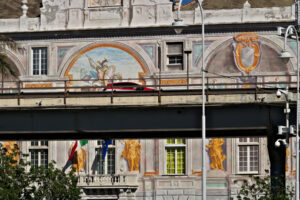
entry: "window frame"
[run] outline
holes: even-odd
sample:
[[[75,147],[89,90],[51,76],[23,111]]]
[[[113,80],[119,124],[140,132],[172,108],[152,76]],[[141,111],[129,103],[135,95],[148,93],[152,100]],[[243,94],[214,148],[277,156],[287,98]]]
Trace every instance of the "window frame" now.
[[[184,45],[185,45],[183,41],[166,41],[166,60],[166,64],[167,70],[176,71],[184,71],[185,68],[184,65],[185,60],[184,55],[185,57],[184,50]],[[169,50],[169,45],[177,45],[175,44],[180,44],[182,46],[181,51],[180,53],[170,53]],[[170,57],[176,58],[174,59],[176,60],[180,60],[180,59],[177,58],[181,56],[181,62],[175,63],[170,63]],[[176,69],[177,68],[179,69]]]
[[[30,74],[34,76],[47,76],[49,71],[49,51],[47,46],[33,46],[35,47],[31,47],[31,64],[30,68],[31,72]],[[35,65],[34,54],[34,50],[37,49],[39,50],[38,56],[38,65],[37,74],[35,74],[34,63]],[[46,60],[45,62],[46,66],[44,70],[42,67],[42,51],[43,49],[47,51],[46,52],[45,58]],[[45,71],[45,73],[41,73],[44,71]]]
[[[114,164],[113,168],[114,172],[112,173],[108,173],[109,170],[108,165],[108,150],[106,156],[104,160],[104,173],[98,173],[101,171],[98,168],[98,164],[100,165],[100,158],[98,161],[99,163],[97,163],[95,173],[97,175],[109,175],[116,174],[116,152],[116,140],[111,140],[114,142],[108,146],[108,149],[114,149]],[[103,140],[96,140],[95,143],[95,160],[97,156],[102,156],[102,152],[100,155],[100,148],[102,151],[102,144],[99,144],[99,141],[105,141]]]
[[[30,157],[29,157],[31,165],[31,167],[39,167],[40,166],[48,167],[49,163],[49,141],[45,140],[34,140],[29,142],[29,147],[28,149]],[[37,152],[38,154],[38,164],[37,166],[35,165],[36,164],[32,165],[32,151]],[[45,151],[47,152],[47,160],[46,165],[42,165],[42,152]],[[37,145],[32,145],[32,142],[37,142]],[[42,142],[47,142],[47,145],[42,145]]]
[[[251,138],[255,138],[256,137],[247,137],[245,142],[240,142],[240,138],[237,138],[236,141],[236,160],[237,158],[236,167],[237,165],[236,170],[237,174],[260,174],[261,156],[261,142],[260,138],[257,138],[259,140],[256,142],[250,141]],[[257,146],[258,148],[257,150],[258,154],[258,158],[257,171],[250,171],[250,162],[251,164],[250,157],[251,157],[250,154],[251,150],[250,149],[251,146]],[[247,171],[240,171],[240,157],[239,155],[241,146],[247,147]]]
[[[183,144],[177,144],[177,140],[183,138],[174,138],[175,140],[175,144],[167,144],[167,139],[164,140],[164,174],[170,176],[184,176],[188,174],[188,170],[187,159],[188,155],[187,154],[187,144],[188,140],[186,139],[182,139],[186,142]],[[175,173],[173,174],[167,172],[168,170],[167,155],[167,151],[168,147],[170,149],[175,149]],[[184,160],[183,158],[184,164],[184,173],[180,174],[177,173],[177,151],[179,148],[183,148],[184,150]]]

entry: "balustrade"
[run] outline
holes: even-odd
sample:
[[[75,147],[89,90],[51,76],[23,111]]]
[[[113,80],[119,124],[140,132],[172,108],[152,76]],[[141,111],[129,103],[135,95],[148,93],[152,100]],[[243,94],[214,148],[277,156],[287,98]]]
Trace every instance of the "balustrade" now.
[[[78,186],[84,187],[85,186],[108,186],[106,187],[113,186],[120,186],[118,187],[127,186],[137,186],[137,175],[131,174],[133,175],[125,175],[121,174],[123,175],[79,175],[78,182]]]

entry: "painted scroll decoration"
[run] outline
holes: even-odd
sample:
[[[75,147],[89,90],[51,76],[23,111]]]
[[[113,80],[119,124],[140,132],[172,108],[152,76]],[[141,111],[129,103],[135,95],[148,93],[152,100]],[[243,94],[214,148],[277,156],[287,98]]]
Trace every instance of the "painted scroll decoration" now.
[[[125,146],[124,149],[122,153],[122,157],[124,157],[128,162],[129,167],[129,171],[138,171],[139,169],[140,154],[141,150],[141,146],[138,140],[128,140],[125,142]]]
[[[223,163],[223,162],[226,158],[226,154],[225,156],[223,153],[222,145],[224,144],[224,139],[222,138],[214,138],[216,139],[212,139],[208,145],[205,147],[209,149],[209,154],[211,161],[211,166],[210,164],[211,169],[218,170],[224,170]]]
[[[242,33],[235,36],[233,45],[234,49],[233,53],[234,55],[234,59],[236,66],[243,74],[248,75],[254,70],[258,68],[260,63],[261,57],[261,52],[260,43],[258,40],[258,35],[254,33]]]

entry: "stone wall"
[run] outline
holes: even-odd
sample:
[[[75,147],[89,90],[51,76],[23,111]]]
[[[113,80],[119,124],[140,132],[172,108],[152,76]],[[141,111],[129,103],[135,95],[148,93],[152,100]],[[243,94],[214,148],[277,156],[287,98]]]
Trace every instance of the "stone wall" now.
[[[70,3],[66,1],[54,1],[44,0],[40,12],[40,17],[32,18],[28,18],[30,11],[29,4],[23,1],[22,10],[23,15],[19,18],[11,19],[8,22],[7,19],[0,19],[0,24],[2,28],[0,32],[33,31],[56,30],[62,30],[85,29],[98,28],[103,29],[107,28],[132,27],[170,26],[177,16],[176,12],[172,10],[172,4],[169,0],[159,1],[134,1],[124,0],[122,5],[116,4],[109,6],[96,6],[87,1],[82,0]],[[280,7],[256,8],[252,8],[252,6],[247,0],[240,9],[205,10],[205,24],[231,24],[254,23],[281,22],[292,22],[296,20],[295,13],[295,5]],[[201,23],[201,17],[199,9],[195,9],[181,12],[181,16],[186,24],[191,25]]]

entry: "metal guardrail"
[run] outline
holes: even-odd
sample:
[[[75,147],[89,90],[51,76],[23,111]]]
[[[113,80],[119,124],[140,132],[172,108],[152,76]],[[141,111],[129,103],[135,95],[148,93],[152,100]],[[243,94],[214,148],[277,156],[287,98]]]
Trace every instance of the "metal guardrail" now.
[[[20,99],[27,98],[47,97],[48,98],[64,98],[64,104],[66,104],[66,99],[73,97],[86,97],[97,96],[110,97],[113,104],[113,98],[119,96],[157,96],[160,103],[161,99],[161,96],[168,95],[184,94],[191,95],[201,94],[200,90],[202,89],[202,81],[200,76],[192,76],[187,76],[161,78],[161,76],[141,79],[128,79],[122,82],[149,83],[147,84],[140,84],[144,87],[155,89],[152,91],[142,91],[144,90],[120,92],[115,91],[115,83],[120,82],[115,80],[70,80],[66,79],[62,80],[29,80],[6,81],[1,84],[0,93],[0,98],[14,98],[18,99],[18,105],[20,105]],[[264,90],[282,88],[296,88],[296,75],[259,75],[255,76],[210,76],[205,78],[205,83],[207,90],[207,95],[212,94],[240,93],[241,94],[251,92],[259,93],[259,91]],[[111,83],[110,87],[102,84],[107,83]],[[105,92],[105,88],[111,90]],[[134,89],[135,85],[131,87]],[[122,86],[118,86],[120,89]],[[131,86],[126,86],[127,88]]]

